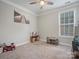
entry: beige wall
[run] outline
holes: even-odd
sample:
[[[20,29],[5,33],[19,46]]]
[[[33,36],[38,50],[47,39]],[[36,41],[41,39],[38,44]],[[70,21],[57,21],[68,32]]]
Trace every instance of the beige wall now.
[[[18,45],[21,44],[25,43],[30,40],[29,39],[30,32],[35,31],[37,31],[37,23],[36,18],[37,20],[36,16],[33,15],[25,11],[21,10],[17,8],[7,4],[0,1],[0,44],[3,43],[11,44],[9,43],[13,42]],[[20,13],[26,17],[26,20],[27,18],[30,22],[30,24],[26,24],[16,23],[14,21],[14,10],[18,11]]]
[[[59,34],[59,13],[63,11],[72,10],[70,9],[75,10],[77,9],[77,4],[75,2],[75,4],[68,6],[64,6],[57,8],[53,9],[50,11],[45,12],[41,14],[39,15],[41,16],[38,16],[39,21],[38,19],[39,25],[39,31],[41,36],[41,40],[45,40],[46,42],[46,38],[47,36],[58,37],[59,41],[62,43],[69,45],[71,45],[73,38],[69,37],[60,37]],[[76,18],[75,20],[77,20]],[[79,3],[78,2],[78,4],[79,4]]]
[[[39,17],[38,19],[40,20],[38,20],[39,24],[39,29],[38,29],[40,33],[42,39],[46,39],[47,36],[53,36],[58,37],[58,31],[59,33],[58,26],[58,16],[57,12],[53,12],[48,14],[40,16]]]

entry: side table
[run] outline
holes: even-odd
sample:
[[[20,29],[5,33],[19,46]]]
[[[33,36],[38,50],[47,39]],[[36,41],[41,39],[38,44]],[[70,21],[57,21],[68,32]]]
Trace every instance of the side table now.
[[[47,37],[47,43],[51,44],[58,45],[59,42],[57,38],[51,37]]]
[[[39,35],[35,35],[37,36],[32,36],[31,35],[30,40],[32,43],[36,41],[39,41]]]

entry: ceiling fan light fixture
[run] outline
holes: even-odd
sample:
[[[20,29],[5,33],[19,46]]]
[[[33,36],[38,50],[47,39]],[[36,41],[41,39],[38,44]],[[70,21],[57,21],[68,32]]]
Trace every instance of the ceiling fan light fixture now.
[[[41,7],[42,6],[46,3],[42,0],[41,0],[40,3]]]
[[[44,0],[40,0],[38,1],[34,1],[30,3],[31,5],[35,4],[39,4],[40,5],[40,9],[41,9],[46,5],[44,4],[53,5],[53,2]]]

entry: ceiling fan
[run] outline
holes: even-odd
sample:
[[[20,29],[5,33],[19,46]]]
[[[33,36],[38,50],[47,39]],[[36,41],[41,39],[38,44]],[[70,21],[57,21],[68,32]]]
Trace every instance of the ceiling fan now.
[[[49,5],[53,5],[53,2],[46,0],[41,0],[37,1],[33,1],[28,4],[35,5],[33,4],[38,4],[42,7],[39,8],[42,9],[45,4]]]

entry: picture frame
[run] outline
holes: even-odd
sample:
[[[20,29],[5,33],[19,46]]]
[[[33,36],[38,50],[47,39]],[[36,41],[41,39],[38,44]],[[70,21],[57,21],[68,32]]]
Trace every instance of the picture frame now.
[[[15,11],[14,12],[14,22],[19,23],[26,24],[30,24],[30,21],[26,19],[26,17],[25,16],[20,14],[19,12]]]

